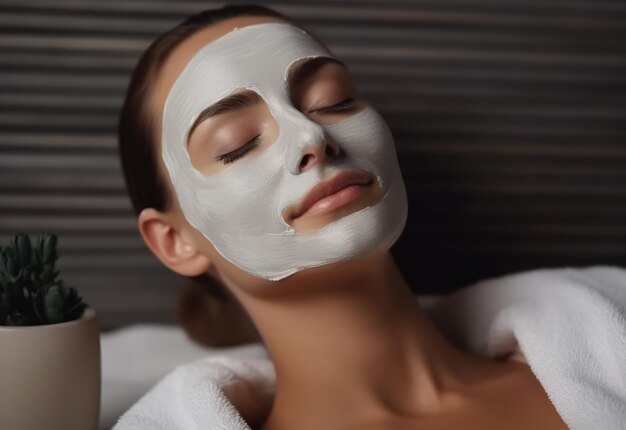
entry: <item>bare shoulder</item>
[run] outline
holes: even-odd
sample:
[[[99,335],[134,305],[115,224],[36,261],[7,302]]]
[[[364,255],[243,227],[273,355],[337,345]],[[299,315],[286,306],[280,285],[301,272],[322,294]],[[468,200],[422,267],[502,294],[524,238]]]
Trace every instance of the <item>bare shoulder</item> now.
[[[477,387],[472,394],[473,401],[468,401],[468,406],[473,407],[477,414],[481,414],[485,421],[485,425],[496,425],[499,420],[502,428],[515,429],[533,428],[561,430],[568,430],[567,426],[562,419],[548,395],[528,364],[510,361],[509,363],[510,371],[497,378]],[[493,418],[494,422],[490,422]]]
[[[415,430],[427,428],[431,430],[448,430],[454,428],[489,430],[493,429],[524,430],[531,428],[546,430],[569,430],[559,415],[544,389],[527,364],[514,363],[496,377],[488,379],[462,392],[455,394],[454,405],[443,412],[426,416],[407,418],[395,418],[383,421],[361,424],[357,427],[361,430]],[[343,430],[356,430],[356,428]]]

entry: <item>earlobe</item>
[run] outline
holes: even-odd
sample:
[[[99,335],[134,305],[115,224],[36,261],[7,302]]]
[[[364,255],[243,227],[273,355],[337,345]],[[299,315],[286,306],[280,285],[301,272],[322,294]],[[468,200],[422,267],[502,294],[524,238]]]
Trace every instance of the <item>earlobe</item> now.
[[[173,225],[171,215],[160,212],[152,208],[144,208],[138,217],[137,222],[140,233],[145,243],[155,256],[166,266],[177,273],[186,276],[196,276],[207,272],[211,265],[210,259],[199,251],[193,244],[186,241],[177,228]]]

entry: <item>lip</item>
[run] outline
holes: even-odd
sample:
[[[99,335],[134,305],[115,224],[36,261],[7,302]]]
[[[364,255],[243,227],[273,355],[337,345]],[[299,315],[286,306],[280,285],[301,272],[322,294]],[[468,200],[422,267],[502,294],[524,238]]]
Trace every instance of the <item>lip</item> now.
[[[316,184],[292,209],[289,213],[288,218],[292,220],[299,217],[303,214],[317,202],[325,197],[334,194],[343,189],[351,185],[361,185],[365,186],[369,185],[373,182],[373,178],[369,175],[360,172],[350,171],[342,171],[327,179]]]

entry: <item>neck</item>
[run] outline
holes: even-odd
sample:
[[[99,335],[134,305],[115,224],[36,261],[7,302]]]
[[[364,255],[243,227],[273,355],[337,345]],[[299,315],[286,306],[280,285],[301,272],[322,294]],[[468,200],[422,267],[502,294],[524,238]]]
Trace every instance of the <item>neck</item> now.
[[[295,274],[270,297],[256,297],[245,295],[239,297],[260,332],[276,370],[276,397],[265,428],[303,427],[303,417],[316,417],[310,428],[336,428],[340,422],[351,423],[358,417],[362,419],[386,416],[408,416],[419,410],[436,410],[443,392],[463,382],[468,371],[469,356],[452,346],[431,323],[420,307],[389,253],[385,252],[353,261],[337,263],[331,268],[317,268]]]

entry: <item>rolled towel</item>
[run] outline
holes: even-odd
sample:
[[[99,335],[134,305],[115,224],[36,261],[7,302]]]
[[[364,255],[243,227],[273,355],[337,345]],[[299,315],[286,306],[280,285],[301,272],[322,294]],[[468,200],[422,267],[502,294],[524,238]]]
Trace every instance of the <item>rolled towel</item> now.
[[[573,430],[626,429],[626,269],[613,266],[592,266],[585,268],[547,268],[515,273],[483,280],[449,294],[423,307],[434,323],[452,343],[465,350],[493,359],[512,358],[527,362],[565,423]],[[269,412],[273,398],[275,378],[273,365],[267,357],[253,358],[226,356],[213,356],[178,367],[162,379],[124,414],[120,418],[113,430],[207,430],[211,429],[250,430],[260,424]]]

